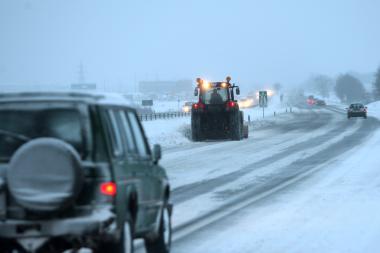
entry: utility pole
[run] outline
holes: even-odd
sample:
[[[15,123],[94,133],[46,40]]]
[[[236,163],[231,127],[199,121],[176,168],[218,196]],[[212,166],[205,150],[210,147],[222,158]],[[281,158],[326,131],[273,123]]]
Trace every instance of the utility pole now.
[[[85,78],[84,67],[82,62],[80,62],[80,64],[78,74],[78,82],[81,84],[85,83]]]

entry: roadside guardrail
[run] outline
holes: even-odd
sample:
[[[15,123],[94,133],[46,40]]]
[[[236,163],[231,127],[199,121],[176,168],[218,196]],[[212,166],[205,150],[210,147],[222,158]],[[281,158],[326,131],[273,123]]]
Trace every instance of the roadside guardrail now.
[[[162,119],[169,119],[187,117],[191,116],[191,112],[163,112],[161,113],[154,113],[142,114],[138,114],[140,121],[150,121]]]

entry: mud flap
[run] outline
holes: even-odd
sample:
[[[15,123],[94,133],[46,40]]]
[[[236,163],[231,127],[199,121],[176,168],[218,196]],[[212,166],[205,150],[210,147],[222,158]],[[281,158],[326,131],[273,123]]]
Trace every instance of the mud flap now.
[[[192,140],[195,141],[200,141],[202,138],[202,132],[200,119],[200,115],[193,114],[191,120],[191,124]]]
[[[249,136],[249,126],[245,124],[243,126],[243,134],[244,138],[248,138]]]
[[[240,113],[235,113],[230,115],[230,138],[233,140],[241,140],[242,138],[242,129]]]
[[[6,204],[5,187],[5,183],[4,179],[0,178],[0,221],[3,220],[5,220],[6,216]]]

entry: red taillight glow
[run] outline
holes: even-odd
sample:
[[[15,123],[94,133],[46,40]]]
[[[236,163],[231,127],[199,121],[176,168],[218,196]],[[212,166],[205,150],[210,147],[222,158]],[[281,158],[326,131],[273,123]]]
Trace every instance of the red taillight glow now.
[[[117,192],[117,187],[115,183],[113,182],[105,182],[107,183],[102,183],[100,187],[100,190],[102,194],[109,196],[115,196]]]
[[[195,110],[200,109],[204,109],[205,107],[205,105],[203,103],[199,102],[198,103],[194,103],[193,106],[193,107]]]
[[[236,106],[236,103],[234,101],[230,101],[227,103],[227,107],[232,108]]]

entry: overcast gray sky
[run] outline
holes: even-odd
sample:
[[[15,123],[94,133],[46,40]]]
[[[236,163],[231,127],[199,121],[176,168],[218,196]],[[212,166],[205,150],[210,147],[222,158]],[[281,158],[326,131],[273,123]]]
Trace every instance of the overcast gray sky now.
[[[248,83],[272,83],[278,81],[285,83],[299,83],[313,73],[333,75],[351,70],[362,72],[374,71],[380,65],[380,1],[370,0],[320,0],[316,1],[284,0],[229,0],[122,0],[118,1],[106,0],[0,0],[0,84],[30,85],[35,84],[64,84],[78,81],[78,65],[83,62],[86,73],[86,80],[109,85],[132,84],[134,79],[171,79],[203,77],[211,79],[223,79],[227,73],[237,81]]]

